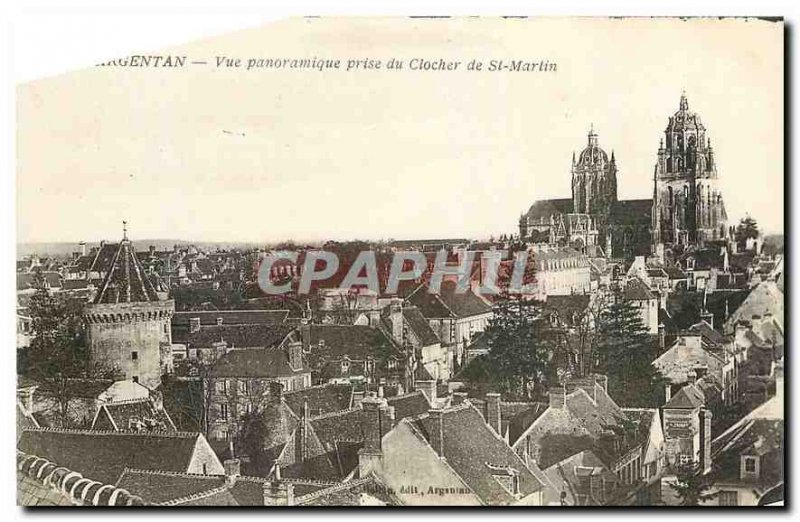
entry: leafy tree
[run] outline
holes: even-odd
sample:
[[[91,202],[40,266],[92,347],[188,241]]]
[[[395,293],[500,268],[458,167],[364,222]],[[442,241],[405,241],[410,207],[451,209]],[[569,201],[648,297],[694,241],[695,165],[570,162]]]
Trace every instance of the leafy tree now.
[[[746,216],[741,219],[734,232],[736,242],[740,249],[743,249],[746,245],[747,239],[756,239],[760,234],[757,223],[751,216]]]
[[[678,467],[676,474],[677,482],[669,484],[670,488],[674,491],[679,499],[681,506],[699,506],[703,501],[711,500],[718,495],[715,493],[707,493],[713,483],[710,476],[702,473],[699,465],[691,462]]]
[[[32,322],[33,337],[25,358],[25,366],[22,370],[31,378],[40,383],[40,389],[52,398],[54,421],[61,426],[72,425],[71,416],[74,399],[81,396],[86,379],[111,378],[112,374],[90,363],[84,329],[81,316],[81,303],[60,298],[50,293],[43,275],[37,271],[33,284],[35,291],[31,298],[29,306]]]

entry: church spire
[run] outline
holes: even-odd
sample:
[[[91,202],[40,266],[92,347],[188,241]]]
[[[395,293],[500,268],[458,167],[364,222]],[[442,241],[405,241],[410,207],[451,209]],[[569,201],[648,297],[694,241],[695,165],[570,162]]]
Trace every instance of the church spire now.
[[[593,123],[590,126],[590,128],[588,136],[588,146],[591,147],[597,147],[598,143],[597,134],[595,133]]]
[[[683,90],[681,95],[680,104],[680,110],[685,111],[689,110],[688,109],[688,103],[686,95],[685,90]]]

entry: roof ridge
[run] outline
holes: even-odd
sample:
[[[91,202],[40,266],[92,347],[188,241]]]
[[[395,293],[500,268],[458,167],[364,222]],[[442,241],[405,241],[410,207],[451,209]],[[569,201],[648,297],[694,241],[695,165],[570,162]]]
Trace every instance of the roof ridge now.
[[[156,505],[163,506],[175,506],[183,503],[206,498],[215,494],[223,492],[229,489],[231,485],[227,482],[222,485],[211,489],[176,498],[171,500],[159,503]]]
[[[197,473],[181,471],[159,470],[149,469],[124,467],[121,475],[127,472],[132,473],[136,473],[152,475],[175,476],[179,476],[195,478],[199,478],[216,479],[225,478],[225,475],[216,475]]]
[[[158,436],[176,438],[192,438],[203,434],[198,432],[163,431],[159,430],[144,432],[121,431],[111,430],[96,430],[81,428],[65,428],[43,427],[37,428],[24,428],[22,432],[48,432],[87,435],[95,435],[140,436]]]
[[[327,413],[321,414],[317,416],[312,416],[308,419],[311,421],[315,420],[319,420],[348,413],[362,410],[361,406],[355,406],[350,408]]]
[[[356,487],[366,483],[370,480],[370,477],[363,478],[345,482],[338,483],[328,488],[322,489],[297,498],[295,503],[299,504],[311,501],[329,494],[353,487]]]

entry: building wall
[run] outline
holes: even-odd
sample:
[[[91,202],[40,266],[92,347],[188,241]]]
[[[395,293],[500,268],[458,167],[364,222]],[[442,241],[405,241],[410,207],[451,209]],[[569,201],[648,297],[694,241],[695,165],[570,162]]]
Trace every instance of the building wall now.
[[[147,303],[128,303],[88,305],[84,314],[88,325],[88,339],[91,362],[98,365],[101,369],[118,370],[124,379],[133,379],[150,388],[155,388],[160,384],[162,372],[162,345],[168,346],[170,341],[170,319],[175,306],[173,300]]]
[[[197,439],[193,454],[186,473],[216,475],[224,475],[225,471],[223,466],[219,459],[203,435],[199,434]]]

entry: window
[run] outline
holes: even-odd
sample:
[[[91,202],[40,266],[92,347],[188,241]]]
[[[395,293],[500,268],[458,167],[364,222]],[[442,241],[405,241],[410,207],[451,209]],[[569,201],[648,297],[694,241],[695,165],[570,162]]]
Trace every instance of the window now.
[[[193,333],[198,332],[200,329],[200,318],[198,317],[192,317],[194,318],[190,318],[190,332]]]
[[[744,474],[755,475],[758,473],[758,457],[752,456],[743,456],[742,458],[743,462],[742,467]]]
[[[135,383],[139,383],[139,377],[137,376],[133,376],[132,379],[133,382]]]
[[[227,420],[228,416],[228,408],[227,404],[220,404],[220,408],[219,409],[221,418]]]
[[[719,491],[719,506],[738,506],[738,493],[735,491]]]
[[[218,317],[217,316],[216,321],[217,326],[221,326],[223,323],[223,319],[222,317]]]
[[[349,361],[345,360],[341,362],[341,371],[342,373],[346,373],[349,371],[350,363]]]
[[[136,351],[132,351],[131,354],[131,360],[138,360],[138,352]]]

